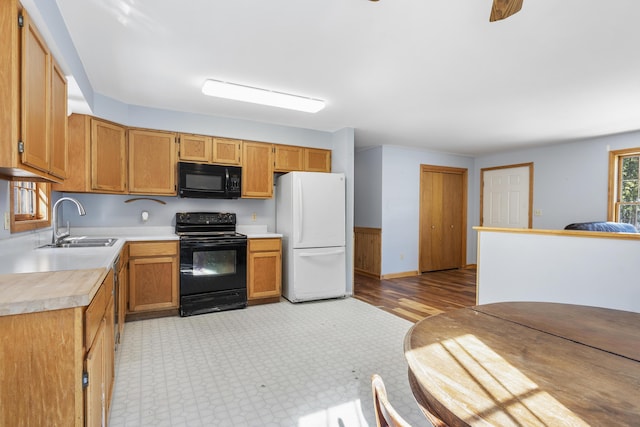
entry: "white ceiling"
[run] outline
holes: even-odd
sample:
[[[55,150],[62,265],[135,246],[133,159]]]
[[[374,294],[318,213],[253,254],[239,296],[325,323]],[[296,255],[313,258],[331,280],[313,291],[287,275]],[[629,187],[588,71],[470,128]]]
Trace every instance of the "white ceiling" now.
[[[95,92],[130,104],[330,131],[352,126],[356,131],[356,147],[392,144],[423,147],[444,152],[473,155],[640,129],[640,0],[525,0],[522,11],[505,20],[489,23],[490,0],[237,0],[56,0]],[[316,115],[207,97],[200,92],[207,77],[326,100],[328,106]]]

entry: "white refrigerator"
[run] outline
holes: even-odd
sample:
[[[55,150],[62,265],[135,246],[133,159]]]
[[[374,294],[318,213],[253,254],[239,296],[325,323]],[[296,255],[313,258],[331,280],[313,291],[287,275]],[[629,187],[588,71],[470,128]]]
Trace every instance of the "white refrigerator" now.
[[[283,254],[282,295],[291,302],[297,302],[342,297],[346,296],[345,203],[345,175],[340,173],[292,172],[281,176],[277,179],[276,194],[276,231],[283,235]]]

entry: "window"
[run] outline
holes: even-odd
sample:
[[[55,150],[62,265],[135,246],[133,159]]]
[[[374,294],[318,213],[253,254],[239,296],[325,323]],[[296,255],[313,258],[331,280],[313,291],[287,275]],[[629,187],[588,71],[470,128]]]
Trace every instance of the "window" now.
[[[11,233],[47,227],[50,226],[50,187],[49,183],[30,181],[11,181]]]
[[[609,220],[632,224],[640,231],[640,148],[616,151],[610,152],[610,160],[609,211],[608,216]]]

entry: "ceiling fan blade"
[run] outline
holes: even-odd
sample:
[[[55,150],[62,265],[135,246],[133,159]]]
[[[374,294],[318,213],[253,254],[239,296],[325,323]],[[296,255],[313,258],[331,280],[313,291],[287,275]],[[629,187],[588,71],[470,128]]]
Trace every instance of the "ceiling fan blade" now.
[[[504,19],[516,13],[521,10],[523,4],[523,0],[493,0],[493,4],[490,17],[490,22]]]

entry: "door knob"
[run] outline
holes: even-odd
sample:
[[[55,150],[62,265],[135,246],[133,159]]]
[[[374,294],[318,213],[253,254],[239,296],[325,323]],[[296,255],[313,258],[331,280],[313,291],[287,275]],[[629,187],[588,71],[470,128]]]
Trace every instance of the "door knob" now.
[[[431,228],[434,229],[435,229],[435,225],[432,225]]]

